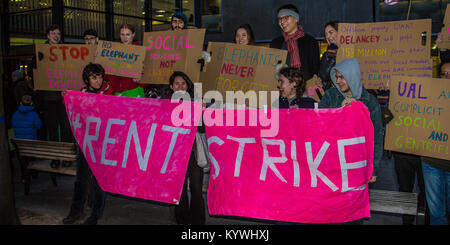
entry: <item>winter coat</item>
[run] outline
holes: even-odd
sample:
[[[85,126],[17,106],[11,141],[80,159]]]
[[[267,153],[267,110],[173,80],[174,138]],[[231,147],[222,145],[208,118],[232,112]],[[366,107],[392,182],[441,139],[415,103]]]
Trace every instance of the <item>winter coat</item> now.
[[[318,74],[320,63],[320,53],[318,43],[315,38],[306,33],[305,33],[303,37],[298,39],[297,41],[299,53],[301,64],[301,68],[305,81],[311,79],[313,75]],[[288,46],[285,41],[283,36],[279,36],[271,41],[270,48],[273,48],[287,50]],[[290,65],[290,56],[288,53],[286,64]]]
[[[14,134],[16,138],[22,139],[26,139],[37,140],[37,130],[42,127],[42,123],[38,115],[34,110],[34,106],[19,105],[18,110],[13,114],[12,121],[12,126],[14,130]]]
[[[314,106],[315,100],[309,97],[303,97],[299,99],[298,97],[295,97],[289,100],[289,99],[279,96],[279,107],[280,109],[287,108],[291,108],[292,106],[297,105],[299,109],[300,108],[314,108]]]
[[[342,74],[346,81],[351,91],[354,99],[363,102],[370,112],[370,116],[374,129],[374,165],[373,176],[377,176],[377,171],[379,167],[383,152],[383,138],[381,109],[376,97],[369,93],[363,86],[361,82],[361,76],[360,67],[357,59],[348,59],[337,64],[331,71],[331,79],[335,86],[327,90],[319,103],[319,108],[341,108],[342,102],[347,96],[339,89],[339,87],[336,83],[336,70]]]
[[[322,55],[322,57],[320,61],[320,66],[318,75],[321,79],[322,81],[323,89],[326,90],[332,87],[332,83],[330,75],[331,70],[336,64],[336,54],[333,52],[329,53],[328,50]]]

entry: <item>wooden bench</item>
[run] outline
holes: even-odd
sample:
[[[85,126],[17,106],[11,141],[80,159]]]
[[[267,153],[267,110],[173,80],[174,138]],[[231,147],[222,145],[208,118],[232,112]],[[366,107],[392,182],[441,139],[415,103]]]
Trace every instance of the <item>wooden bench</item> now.
[[[61,166],[57,168],[53,168],[50,166],[50,162],[29,162],[27,157],[31,157],[39,159],[56,160],[60,160],[70,162],[76,161],[76,144],[74,143],[61,142],[45,141],[20,139],[12,138],[12,142],[16,148],[19,160],[22,166],[24,180],[25,195],[29,195],[30,184],[31,180],[30,175],[30,170],[42,171],[51,173],[53,184],[56,185],[56,181],[55,174],[76,175],[75,164],[71,164],[69,167]]]
[[[416,223],[417,225],[419,216],[424,216],[424,213],[418,211],[418,194],[416,193],[402,192],[382,190],[373,189],[369,189],[369,193],[370,205],[371,211],[396,214],[411,215],[416,216]]]

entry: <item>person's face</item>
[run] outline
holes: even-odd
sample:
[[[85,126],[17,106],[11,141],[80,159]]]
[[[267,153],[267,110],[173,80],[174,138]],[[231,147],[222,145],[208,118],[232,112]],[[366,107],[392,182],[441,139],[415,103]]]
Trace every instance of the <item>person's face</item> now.
[[[122,28],[120,31],[120,35],[121,43],[124,44],[131,45],[134,39],[135,35],[130,29],[126,28]]]
[[[61,34],[59,29],[57,29],[50,31],[47,35],[47,37],[49,44],[57,44],[59,43],[61,38]]]
[[[173,31],[174,30],[181,30],[183,29],[185,25],[184,20],[180,18],[174,17],[171,23]]]
[[[296,32],[298,28],[298,21],[294,18],[292,16],[283,14],[278,18],[278,22],[280,27],[283,31],[284,32],[290,35]]]
[[[325,36],[328,43],[328,45],[332,44],[332,43],[337,45],[338,33],[332,26],[328,25],[325,29]]]
[[[341,92],[346,93],[350,91],[350,89],[345,79],[342,74],[338,71],[336,69],[336,73],[335,75],[336,79],[336,83],[341,91]]]
[[[170,85],[170,87],[174,92],[181,91],[187,91],[188,87],[187,83],[186,82],[182,77],[178,76],[174,79],[173,85]]]
[[[86,35],[84,38],[85,44],[89,45],[93,45],[98,44],[99,39],[97,39],[99,38],[92,35]]]
[[[441,70],[440,77],[446,79],[450,79],[450,63],[445,63],[447,64],[442,65]]]
[[[100,89],[102,85],[103,81],[103,76],[100,74],[93,74],[89,76],[89,86],[92,88],[96,89]]]
[[[296,82],[290,82],[289,79],[284,76],[285,75],[280,74],[277,87],[279,90],[281,96],[285,98],[291,98],[295,96],[296,94],[296,90],[295,85],[296,87]]]
[[[241,28],[237,30],[235,38],[235,42],[238,44],[244,45],[248,45],[249,43],[249,36],[247,32],[244,28]]]

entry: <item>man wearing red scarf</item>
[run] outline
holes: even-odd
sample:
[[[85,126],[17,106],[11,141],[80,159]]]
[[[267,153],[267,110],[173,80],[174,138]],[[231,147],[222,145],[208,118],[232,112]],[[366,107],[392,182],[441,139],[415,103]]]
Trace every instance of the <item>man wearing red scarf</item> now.
[[[317,41],[310,35],[304,32],[302,27],[299,23],[299,15],[298,10],[293,4],[288,4],[279,8],[277,12],[278,22],[283,32],[282,35],[272,40],[270,47],[273,48],[288,50],[288,55],[286,63],[291,67],[302,69],[305,80],[312,78],[314,74],[318,74],[320,63],[320,53]]]

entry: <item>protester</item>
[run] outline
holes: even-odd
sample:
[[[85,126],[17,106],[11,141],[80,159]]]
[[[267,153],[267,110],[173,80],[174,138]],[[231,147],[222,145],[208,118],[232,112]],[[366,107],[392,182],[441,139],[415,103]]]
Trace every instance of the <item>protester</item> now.
[[[28,94],[22,95],[22,98],[17,111],[13,114],[11,122],[14,132],[14,137],[18,139],[22,139],[37,140],[37,130],[42,127],[42,123],[37,113],[35,112],[32,100],[32,96]],[[21,167],[21,180],[23,184],[25,180],[25,172],[28,165],[28,157],[18,155],[18,159]]]
[[[335,66],[336,62],[336,58],[338,49],[338,21],[331,21],[326,24],[324,29],[325,33],[325,37],[328,44],[327,50],[322,56],[320,63],[320,67],[318,75],[319,81],[321,83],[317,84],[322,87],[323,91],[329,89],[333,84],[330,77],[330,73],[331,69]]]
[[[103,79],[110,81],[115,90],[116,93],[120,93],[141,87],[146,86],[146,84],[138,84],[139,79],[134,79],[132,78],[113,75],[105,75]],[[135,35],[135,27],[130,24],[124,24],[119,27],[120,39],[121,43],[127,45],[139,45],[139,41],[134,41]]]
[[[99,41],[99,39],[97,31],[93,29],[89,29],[84,32],[83,37],[84,40],[86,45],[97,45]]]
[[[43,112],[44,125],[46,129],[48,136],[48,140],[53,141],[72,142],[74,141],[71,130],[65,107],[62,101],[61,93],[57,91],[39,91],[39,96],[42,102],[41,108]],[[60,29],[58,25],[52,25],[46,30],[47,39],[46,43],[51,45],[60,44],[62,43],[61,38],[61,33]],[[60,166],[60,161],[56,160],[51,160],[51,167],[56,168]]]
[[[374,96],[367,92],[361,81],[361,75],[360,66],[357,59],[348,59],[339,63],[334,67],[332,69],[330,74],[334,87],[327,90],[319,103],[319,108],[338,108],[346,105],[350,105],[353,101],[361,101],[366,105],[370,113],[370,117],[374,128],[374,158],[373,165],[374,163],[373,175],[369,182],[372,183],[376,181],[377,172],[381,159],[383,151],[383,136],[381,131],[382,125],[381,111],[379,103]]]
[[[277,88],[278,88],[280,93],[279,102],[279,108],[314,108],[315,100],[308,96],[304,94],[306,87],[306,83],[301,73],[298,69],[285,67],[279,71]]]
[[[248,24],[245,24],[241,25],[235,30],[234,35],[234,41],[236,44],[247,45],[255,45],[255,37],[252,29],[250,25]]]
[[[98,221],[102,216],[105,202],[106,194],[101,189],[96,179],[92,174],[88,164],[78,144],[77,147],[77,155],[76,160],[77,164],[76,173],[76,179],[74,185],[74,193],[72,198],[72,202],[69,214],[63,221],[64,224],[73,224],[82,219],[84,215],[84,208],[88,191],[88,186],[89,176],[91,176],[92,183],[91,186],[92,207],[90,216],[81,224],[86,225],[96,225]],[[110,95],[114,95],[114,90],[110,82],[104,80],[105,71],[101,65],[90,63],[83,70],[83,80],[86,86],[81,90],[84,92]]]
[[[188,21],[186,15],[182,12],[175,12],[171,19],[171,29],[174,30],[178,30],[187,29],[188,25]]]
[[[196,150],[196,144],[195,142],[190,156],[187,171],[179,204],[175,208],[175,216],[177,224],[184,224],[201,225],[205,224],[205,209],[204,200],[202,195],[203,177],[203,168],[198,166],[195,152]],[[172,94],[176,92],[187,92],[192,100],[194,97],[194,85],[190,79],[185,73],[176,71],[171,76],[169,80],[169,86],[172,92]],[[190,202],[188,197],[187,190],[188,183],[189,181],[190,197]]]
[[[421,162],[424,181],[426,199],[430,214],[430,225],[448,225],[449,223],[448,219],[450,216],[450,160],[445,160],[421,156]],[[450,60],[440,64],[439,71],[440,77],[446,79],[450,79]]]
[[[319,70],[320,60],[320,56],[318,43],[315,38],[303,31],[303,27],[299,23],[299,18],[300,18],[298,9],[293,4],[288,4],[278,8],[277,13],[278,23],[283,32],[282,35],[272,40],[270,47],[273,48],[288,50],[288,56],[286,62],[290,67],[299,68],[303,71],[304,80],[310,80]]]
[[[17,105],[21,104],[23,95],[32,93],[32,91],[27,84],[24,79],[22,70],[17,70],[12,73],[11,78],[14,84],[13,86],[14,94],[15,99],[17,103]]]

